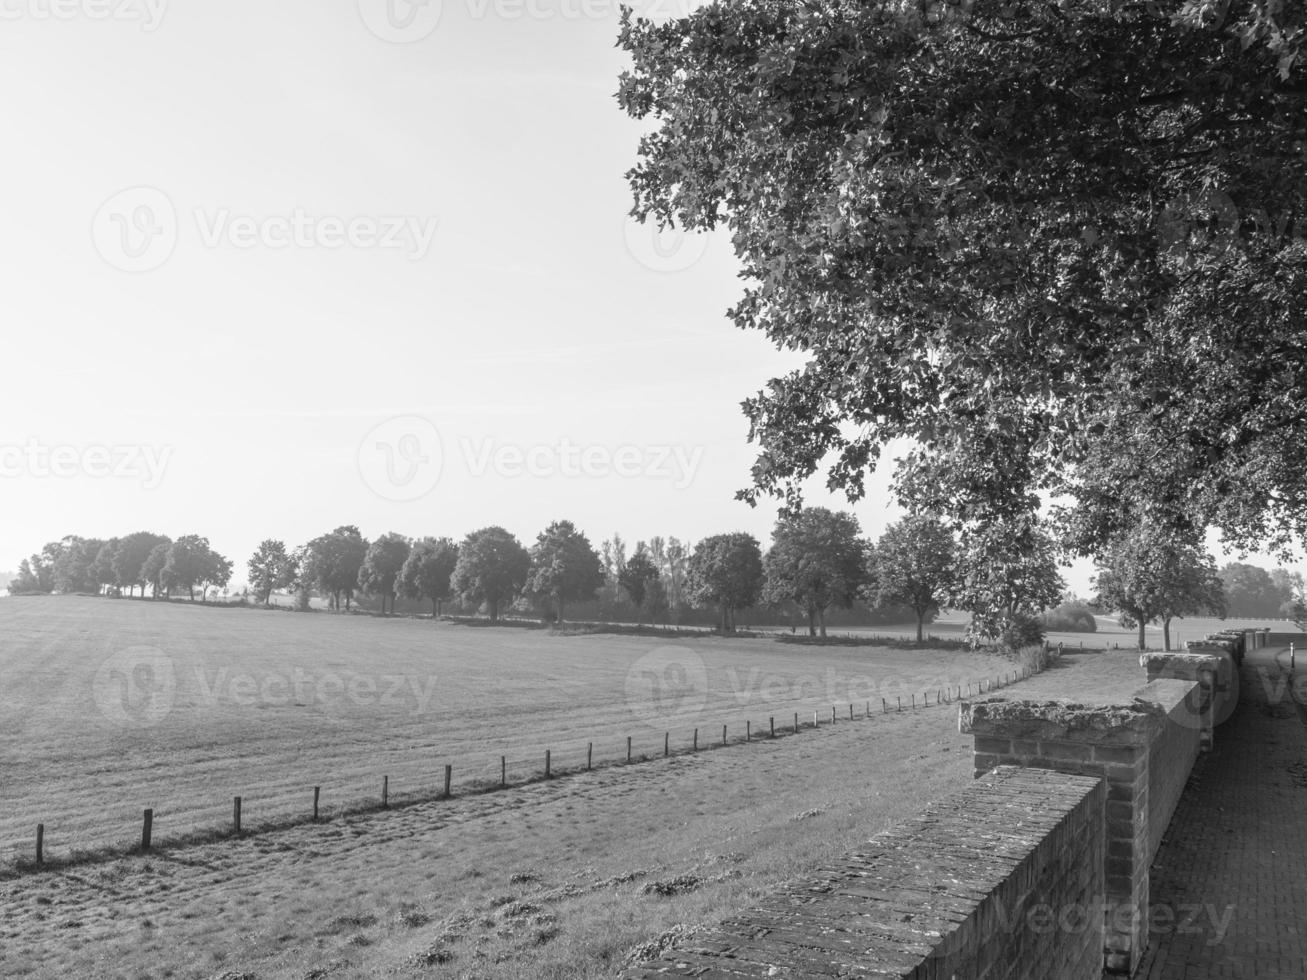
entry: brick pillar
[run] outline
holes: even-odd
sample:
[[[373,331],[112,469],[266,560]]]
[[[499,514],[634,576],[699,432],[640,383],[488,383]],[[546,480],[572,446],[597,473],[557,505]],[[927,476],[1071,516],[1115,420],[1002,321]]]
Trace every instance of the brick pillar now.
[[[1239,661],[1233,648],[1235,644],[1230,640],[1210,639],[1202,641],[1186,641],[1187,654],[1203,657],[1215,658],[1218,662],[1213,691],[1213,726],[1220,726],[1230,717],[1238,703],[1239,691]],[[1181,674],[1173,676],[1186,676]]]
[[[1149,819],[1149,746],[1164,722],[1161,710],[1145,702],[1112,706],[1087,706],[1057,702],[1008,701],[998,698],[960,704],[959,730],[974,735],[976,776],[1000,765],[1028,766],[1102,778],[1107,784],[1105,941],[1104,965],[1107,972],[1129,974],[1137,967],[1147,942],[1150,850]]]
[[[1194,724],[1201,727],[1201,751],[1209,751],[1213,745],[1215,720],[1217,712],[1218,680],[1224,657],[1213,654],[1144,653],[1140,658],[1140,665],[1146,669],[1149,683],[1163,677],[1192,681],[1199,685],[1185,702]]]

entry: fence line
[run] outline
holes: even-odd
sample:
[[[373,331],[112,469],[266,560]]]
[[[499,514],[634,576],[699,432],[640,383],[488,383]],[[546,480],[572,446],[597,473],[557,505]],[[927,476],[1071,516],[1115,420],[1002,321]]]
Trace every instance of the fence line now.
[[[793,714],[793,727],[777,729],[775,716],[769,716],[766,738],[754,730],[752,719],[745,719],[743,736],[728,737],[729,724],[723,724],[721,741],[700,746],[697,726],[687,747],[673,747],[670,729],[665,731],[661,751],[652,750],[636,754],[633,736],[625,735],[625,758],[618,754],[595,760],[593,740],[585,743],[585,760],[559,766],[553,748],[545,748],[537,758],[511,762],[502,754],[493,776],[484,765],[472,768],[467,776],[455,784],[453,763],[443,765],[443,791],[435,793],[418,789],[397,795],[393,805],[406,806],[454,798],[456,787],[463,796],[477,795],[592,771],[597,767],[610,768],[789,737],[837,724],[839,704],[830,706],[829,720],[824,720],[820,710],[814,710],[811,724],[801,724],[798,711]],[[1024,667],[964,684],[912,694],[906,706],[898,696],[894,704],[882,697],[879,711],[874,711],[872,702],[847,704],[849,721],[867,721],[881,716],[903,714],[956,703],[964,698],[987,694],[1031,677],[1040,670]],[[332,819],[322,813],[322,784],[311,786],[311,816],[282,813],[270,815],[261,826],[247,831],[243,826],[245,796],[233,795],[231,826],[193,830],[162,841],[161,846],[179,846]],[[145,853],[154,848],[155,810],[147,807],[142,813],[140,844],[132,849],[109,846],[77,852],[70,858],[51,860],[46,830],[55,826],[44,821],[36,825],[34,860],[18,858],[11,870],[19,872],[109,858],[126,853]],[[392,797],[389,773],[380,773],[379,796],[349,800],[337,804],[336,816],[343,818],[392,807]]]

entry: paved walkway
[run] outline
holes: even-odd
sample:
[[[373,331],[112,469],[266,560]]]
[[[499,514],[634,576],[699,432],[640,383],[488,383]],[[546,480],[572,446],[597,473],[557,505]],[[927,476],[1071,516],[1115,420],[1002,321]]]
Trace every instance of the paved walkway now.
[[[1295,674],[1290,674],[1287,651],[1268,649],[1250,652],[1242,668],[1240,702],[1230,719],[1216,730],[1214,751],[1199,759],[1157,856],[1150,881],[1151,941],[1135,980],[1193,980],[1197,978],[1270,978],[1274,980],[1307,979],[1307,782],[1307,713],[1298,703],[1307,700],[1307,658],[1298,657]],[[1295,675],[1301,681],[1295,701]]]

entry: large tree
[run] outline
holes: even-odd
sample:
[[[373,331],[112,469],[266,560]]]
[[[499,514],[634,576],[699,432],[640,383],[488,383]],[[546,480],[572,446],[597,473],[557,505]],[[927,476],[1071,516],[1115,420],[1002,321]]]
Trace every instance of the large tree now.
[[[39,577],[33,570],[31,560],[23,559],[20,563],[19,569],[15,577],[8,583],[8,591],[13,595],[26,594],[35,594],[43,591]]]
[[[230,579],[232,564],[228,559],[212,550],[208,538],[198,535],[183,535],[169,545],[166,560],[160,572],[160,579],[168,589],[175,587],[187,590],[193,602],[196,586],[202,590],[202,600],[207,600],[207,591],[210,586],[224,586]]]
[[[435,538],[427,537],[414,542],[399,575],[398,587],[405,596],[415,599],[426,599],[432,603],[433,620],[439,619],[441,602],[452,595],[451,578],[458,561],[458,548],[450,538]]]
[[[360,589],[366,594],[380,596],[382,606],[382,615],[386,615],[386,600],[390,597],[392,614],[394,610],[394,599],[398,593],[397,581],[411,550],[409,539],[392,531],[382,535],[369,545],[357,577]]]
[[[922,641],[924,622],[947,601],[957,581],[957,546],[951,530],[938,519],[923,515],[911,515],[889,526],[876,544],[873,554],[874,576],[873,594],[878,605],[898,604],[910,607],[917,617],[917,642]]]
[[[366,556],[368,544],[355,525],[339,526],[331,532],[314,539],[306,545],[308,558],[304,572],[308,580],[316,584],[322,593],[330,597],[330,608],[339,610],[342,598],[348,611],[358,582],[358,574]]]
[[[143,580],[151,586],[151,597],[157,599],[161,592],[168,596],[169,586],[164,574],[172,541],[165,539],[153,547],[142,566],[141,573]]]
[[[1292,591],[1279,586],[1266,569],[1243,562],[1230,562],[1220,569],[1219,576],[1223,584],[1229,615],[1245,617],[1279,617],[1283,615],[1282,606],[1292,598]]]
[[[720,614],[720,630],[724,634],[735,629],[734,615],[736,611],[755,604],[761,598],[764,582],[762,555],[758,541],[748,533],[737,532],[715,535],[704,539],[697,544],[687,563],[686,590],[691,600],[702,607],[718,607]]]
[[[1195,541],[1178,537],[1159,528],[1141,527],[1113,543],[1098,560],[1099,571],[1095,577],[1096,603],[1123,613],[1123,626],[1137,625],[1139,650],[1146,649],[1145,626],[1152,621],[1163,625],[1164,650],[1170,650],[1170,625],[1173,618],[1191,615],[1225,615],[1224,590],[1212,557]]]
[[[1066,587],[1059,574],[1054,540],[1040,523],[1032,519],[1023,519],[1006,525],[985,526],[974,533],[958,551],[957,574],[948,604],[971,613],[970,634],[1013,650],[1042,639],[1042,628],[1037,619],[1039,612],[1058,604]]]
[[[108,590],[111,594],[120,594],[118,577],[115,571],[115,559],[121,544],[120,538],[111,538],[102,543],[88,569],[89,583],[98,591]]]
[[[868,542],[862,537],[859,523],[852,514],[814,507],[778,521],[773,532],[773,541],[764,561],[767,595],[774,602],[794,602],[807,615],[809,636],[827,637],[825,615],[829,607],[849,608],[870,580]]]
[[[651,125],[630,175],[636,216],[699,230],[728,225],[746,284],[732,320],[808,357],[806,367],[773,381],[744,406],[759,450],[747,499],[773,494],[796,504],[803,480],[829,464],[829,483],[859,497],[866,473],[895,438],[915,440],[896,485],[913,510],[943,512],[969,537],[985,528],[1024,528],[1044,491],[1076,504],[1065,541],[1086,555],[1144,520],[1198,533],[1210,523],[1237,541],[1284,544],[1307,531],[1307,487],[1300,478],[1307,435],[1307,153],[1307,71],[1300,56],[1303,4],[1159,0],[1145,4],[1097,0],[925,0],[721,0],[661,25],[624,13],[619,44],[632,60],[617,93],[622,109]]]
[[[249,581],[254,590],[257,601],[269,605],[271,594],[276,590],[288,588],[295,582],[298,570],[294,557],[288,552],[284,542],[276,539],[264,539],[247,562]]]
[[[168,537],[150,532],[140,531],[127,535],[120,540],[112,558],[112,563],[116,584],[120,587],[126,587],[130,595],[134,587],[139,586],[143,598],[149,579],[143,573],[146,562],[152,552],[158,545],[171,543]]]
[[[641,541],[632,555],[626,562],[618,577],[618,585],[627,594],[639,617],[646,609],[646,600],[649,596],[651,583],[660,582],[660,573],[645,544]],[[664,589],[661,603],[666,604],[666,594]]]
[[[566,602],[593,599],[600,586],[606,581],[605,570],[599,554],[591,545],[586,535],[578,530],[570,520],[560,520],[552,523],[539,534],[531,552],[531,566],[527,581],[528,591],[553,603],[557,624],[562,626]],[[623,556],[622,565],[624,569],[629,566]]]
[[[69,535],[57,542],[46,544],[42,554],[50,564],[53,590],[62,593],[99,592],[99,576],[96,564],[105,543],[102,539],[89,539],[74,535]]]
[[[469,534],[459,547],[458,559],[451,582],[453,588],[465,601],[477,605],[485,604],[488,608],[491,621],[497,623],[501,605],[519,595],[526,583],[531,564],[531,555],[510,532],[499,526],[490,526]]]

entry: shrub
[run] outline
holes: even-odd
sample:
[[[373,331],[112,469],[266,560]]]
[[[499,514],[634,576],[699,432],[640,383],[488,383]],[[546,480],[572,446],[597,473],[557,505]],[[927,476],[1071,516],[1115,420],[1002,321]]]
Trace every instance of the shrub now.
[[[1056,658],[1055,654],[1043,642],[1022,647],[1016,651],[1017,663],[1035,673],[1042,671],[1052,663]]]
[[[1064,603],[1051,610],[1046,611],[1040,618],[1045,630],[1068,632],[1096,632],[1096,620],[1092,611],[1082,603]]]
[[[1027,647],[1038,644],[1042,645],[1044,638],[1044,629],[1040,618],[1019,612],[1004,628],[999,640],[999,646],[1004,650],[1015,653]]]

